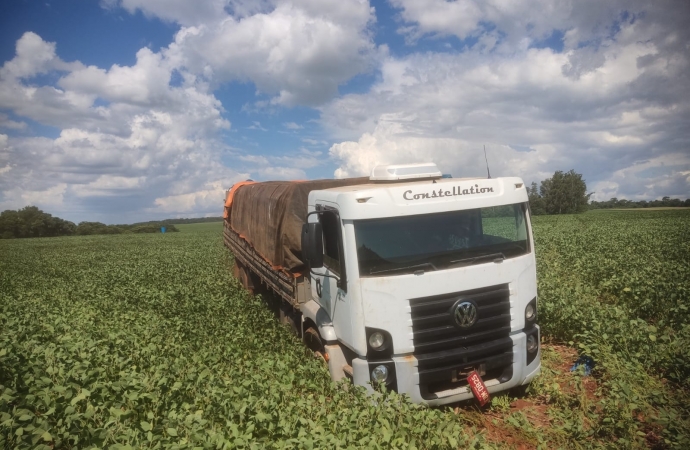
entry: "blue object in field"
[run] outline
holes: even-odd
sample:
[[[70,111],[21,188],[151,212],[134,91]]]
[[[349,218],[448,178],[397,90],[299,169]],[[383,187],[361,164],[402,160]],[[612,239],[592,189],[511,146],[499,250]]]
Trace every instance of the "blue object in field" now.
[[[165,233],[166,231],[166,227],[161,227],[161,233]]]
[[[576,360],[575,364],[571,367],[570,372],[575,371],[580,365],[584,366],[584,375],[589,376],[592,370],[596,364],[592,358],[586,355],[582,355]]]

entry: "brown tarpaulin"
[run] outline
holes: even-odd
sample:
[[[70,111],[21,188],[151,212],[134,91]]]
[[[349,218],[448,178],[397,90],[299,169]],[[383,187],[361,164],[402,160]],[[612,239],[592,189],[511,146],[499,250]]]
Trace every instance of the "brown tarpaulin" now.
[[[286,270],[295,274],[304,268],[301,258],[301,229],[307,214],[308,195],[310,191],[352,185],[370,183],[369,178],[352,178],[339,180],[319,180],[295,182],[275,181],[247,184],[231,188],[232,199],[229,210],[230,227],[251,244],[258,253],[277,270]]]
[[[233,185],[231,190],[228,191],[226,198],[224,211],[223,218],[226,219],[229,217],[229,211],[233,201],[234,195],[241,186],[255,183],[254,181],[246,180],[248,181],[239,182]]]

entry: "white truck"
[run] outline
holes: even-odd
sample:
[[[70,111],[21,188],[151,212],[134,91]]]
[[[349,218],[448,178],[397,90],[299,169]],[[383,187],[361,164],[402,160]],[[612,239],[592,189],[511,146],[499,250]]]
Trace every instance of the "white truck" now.
[[[310,347],[327,361],[332,380],[348,379],[373,391],[372,385],[383,384],[419,403],[441,405],[473,398],[466,376],[474,370],[481,375],[490,394],[528,384],[540,372],[540,333],[537,318],[536,266],[526,187],[520,178],[445,178],[433,163],[375,167],[369,179],[250,183],[235,184],[226,198],[225,243],[235,253],[236,275],[249,290],[268,288],[280,302],[281,319],[292,325]]]

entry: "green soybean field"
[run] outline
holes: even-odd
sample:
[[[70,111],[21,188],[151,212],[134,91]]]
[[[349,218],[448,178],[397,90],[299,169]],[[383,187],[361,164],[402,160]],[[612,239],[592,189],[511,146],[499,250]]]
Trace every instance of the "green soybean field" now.
[[[180,225],[178,234],[80,236],[0,241],[0,447],[7,449],[244,448],[367,448],[444,449],[473,448],[690,448],[690,210],[674,211],[596,211],[578,215],[540,216],[533,218],[539,285],[539,322],[542,327],[542,373],[526,391],[494,396],[489,407],[481,410],[471,402],[437,409],[414,405],[393,391],[369,398],[353,385],[332,383],[325,363],[315,358],[288,329],[281,326],[260,296],[251,297],[230,274],[234,256],[222,245],[222,223]],[[583,369],[569,370],[580,354],[590,356],[595,364],[588,377]]]

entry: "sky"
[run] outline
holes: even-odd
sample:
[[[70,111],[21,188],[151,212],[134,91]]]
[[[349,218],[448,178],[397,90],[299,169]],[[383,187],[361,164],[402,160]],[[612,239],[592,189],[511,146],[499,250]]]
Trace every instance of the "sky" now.
[[[594,200],[690,198],[690,2],[686,0],[383,0],[17,0],[0,2],[0,211],[33,205],[64,219],[124,223],[165,218],[221,216],[225,190],[237,181],[332,178],[368,175],[375,165],[432,162],[454,178],[485,175],[484,146],[492,176],[518,176],[538,183],[558,170],[582,173]]]

